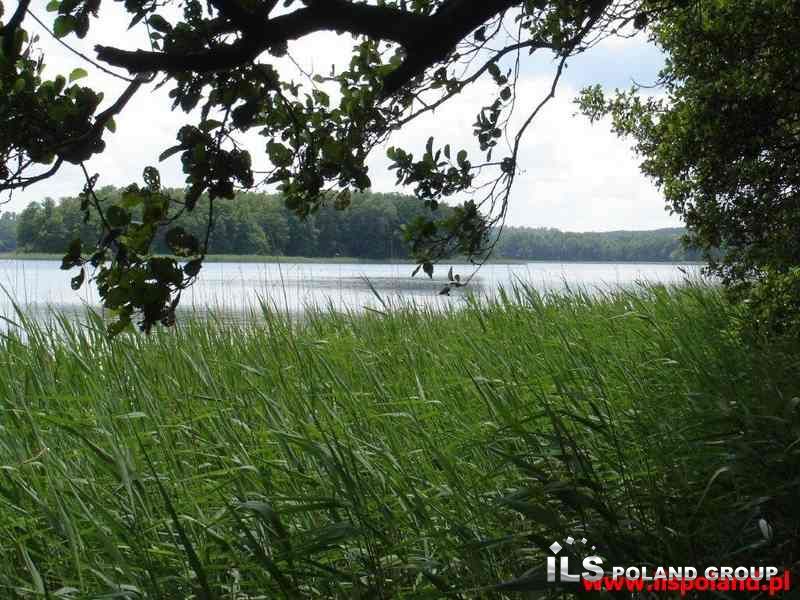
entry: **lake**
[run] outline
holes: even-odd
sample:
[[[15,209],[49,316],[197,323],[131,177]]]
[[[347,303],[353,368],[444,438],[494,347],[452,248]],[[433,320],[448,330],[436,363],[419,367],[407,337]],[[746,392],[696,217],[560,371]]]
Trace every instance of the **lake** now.
[[[182,308],[204,312],[209,309],[234,313],[255,307],[261,298],[283,310],[299,314],[309,306],[332,306],[337,309],[361,310],[366,307],[382,308],[372,289],[388,301],[409,300],[421,304],[437,306],[463,302],[466,291],[484,296],[493,296],[501,286],[509,287],[516,282],[525,282],[542,291],[582,288],[591,291],[621,286],[632,286],[639,282],[676,283],[699,275],[700,265],[661,263],[567,263],[539,262],[485,265],[475,274],[467,288],[455,290],[449,298],[438,294],[447,280],[447,264],[437,266],[433,281],[421,273],[411,277],[414,266],[408,263],[335,263],[294,262],[272,263],[211,262],[204,265],[199,281],[182,297]],[[33,315],[46,314],[52,309],[68,312],[82,311],[84,305],[97,306],[100,298],[92,285],[86,285],[79,293],[70,290],[69,279],[76,273],[61,271],[57,261],[2,259],[0,263],[0,283],[8,293],[0,295],[0,315],[11,315],[12,307],[8,294]],[[473,271],[473,266],[454,264],[454,272],[466,279]]]

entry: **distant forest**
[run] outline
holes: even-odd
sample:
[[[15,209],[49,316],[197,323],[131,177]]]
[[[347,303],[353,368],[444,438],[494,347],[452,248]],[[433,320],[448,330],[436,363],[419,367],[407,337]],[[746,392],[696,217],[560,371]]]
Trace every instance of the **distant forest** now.
[[[412,197],[393,193],[366,193],[354,195],[349,209],[341,211],[325,205],[310,219],[302,221],[285,207],[280,196],[241,192],[234,201],[216,202],[214,216],[215,226],[210,244],[211,254],[329,257],[335,256],[374,259],[406,259],[410,254],[399,227],[419,216],[426,216],[430,213]],[[549,228],[506,227],[495,251],[496,257],[537,260],[592,261],[676,261],[697,259],[696,254],[683,248],[681,240],[684,231],[678,228],[649,231],[631,231],[572,233]],[[83,222],[79,198],[67,197],[56,201],[50,198],[29,204],[21,213],[0,213],[0,252],[62,253],[70,241],[78,237],[90,245],[96,242],[98,229],[96,221]],[[204,215],[197,211],[183,216],[181,225],[200,239],[204,236]],[[110,203],[119,198],[120,191],[105,187],[100,195]],[[162,240],[157,250],[167,252]]]

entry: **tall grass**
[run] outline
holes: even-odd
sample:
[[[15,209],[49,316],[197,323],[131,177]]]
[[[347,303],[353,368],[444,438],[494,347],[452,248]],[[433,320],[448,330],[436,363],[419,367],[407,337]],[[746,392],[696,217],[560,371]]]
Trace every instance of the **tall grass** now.
[[[0,597],[245,599],[287,597],[412,598],[513,597],[517,591],[547,590],[541,573],[548,545],[567,536],[584,537],[614,564],[792,564],[798,560],[798,354],[795,348],[763,341],[755,348],[736,335],[737,313],[714,288],[691,286],[543,296],[524,286],[507,291],[494,301],[441,312],[410,306],[355,316],[317,310],[298,323],[265,308],[260,321],[188,320],[173,331],[107,340],[96,317],[81,326],[66,318],[44,325],[20,314],[0,343]]]

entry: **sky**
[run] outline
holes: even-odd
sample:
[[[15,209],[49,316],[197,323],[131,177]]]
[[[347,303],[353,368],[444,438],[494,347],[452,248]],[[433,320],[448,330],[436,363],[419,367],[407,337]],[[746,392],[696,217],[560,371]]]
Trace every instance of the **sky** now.
[[[577,114],[573,101],[582,87],[598,83],[608,90],[631,87],[632,82],[649,83],[655,80],[664,56],[641,36],[633,39],[610,39],[568,63],[553,100],[547,104],[528,131],[520,149],[520,171],[511,195],[507,223],[514,226],[551,227],[572,231],[638,230],[680,226],[680,220],[666,211],[664,200],[652,183],[640,173],[630,140],[621,140],[611,133],[608,122],[591,122]],[[179,110],[171,111],[166,87],[140,90],[116,121],[117,132],[105,136],[107,151],[91,160],[87,168],[102,175],[98,185],[123,186],[141,180],[142,169],[150,164],[159,167],[164,185],[181,188],[184,179],[178,155],[159,164],[156,159],[162,150],[173,145],[177,128],[193,120]],[[493,82],[479,82],[456,98],[397,133],[389,142],[421,155],[429,136],[455,147],[473,148],[472,124],[478,111],[496,91]],[[39,45],[45,53],[46,77],[70,73],[76,66],[86,69],[90,75],[81,82],[104,91],[107,106],[127,84],[101,72],[59,44],[29,18],[25,23],[30,32],[40,34]],[[103,3],[102,14],[85,41],[69,36],[66,40],[72,47],[93,58],[93,45],[98,43],[131,49],[148,47],[143,28],[126,31],[128,18],[117,3]],[[349,55],[352,38],[321,32],[290,45],[290,55],[305,71],[328,73],[332,62],[343,63]],[[524,61],[518,88],[517,124],[549,90],[555,66],[550,56],[536,55]],[[69,165],[52,178],[15,194],[2,210],[20,210],[31,201],[77,194],[85,182],[77,167]],[[384,148],[377,148],[369,162],[373,192],[410,191],[397,188]],[[246,140],[256,165],[263,159],[263,138],[253,135]],[[32,0],[30,9],[47,24],[54,16],[45,10],[46,0]],[[281,71],[294,67],[286,61],[275,66]],[[265,55],[263,62],[276,61]]]

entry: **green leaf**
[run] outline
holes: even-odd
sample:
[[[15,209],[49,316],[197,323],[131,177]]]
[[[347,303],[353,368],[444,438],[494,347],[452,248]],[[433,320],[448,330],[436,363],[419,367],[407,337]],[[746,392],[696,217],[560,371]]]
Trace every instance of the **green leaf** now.
[[[161,15],[155,14],[148,19],[149,25],[154,29],[162,33],[170,33],[172,30],[172,26]]]
[[[116,123],[112,116],[106,121],[105,125],[106,129],[113,133],[116,132]]]
[[[179,256],[187,256],[195,254],[199,251],[199,243],[196,237],[187,232],[180,226],[171,229],[166,233],[165,240],[172,251]]]
[[[154,257],[149,260],[149,264],[150,270],[153,275],[160,283],[165,284],[171,283],[175,285],[181,285],[183,278],[183,273],[178,267],[174,259],[165,257]]]
[[[76,68],[69,74],[69,82],[71,83],[78,80],[88,76],[88,72],[82,68]]]
[[[147,253],[155,232],[155,226],[151,223],[144,224],[132,223],[127,229],[124,241],[128,246],[137,252],[142,253]]]
[[[145,206],[143,214],[143,223],[151,225],[156,224],[167,216],[169,199],[161,194],[151,193],[145,197]]]
[[[61,15],[56,18],[53,27],[53,32],[56,38],[60,38],[64,37],[74,30],[76,23],[75,18],[70,15]]]
[[[66,84],[66,79],[61,75],[57,75],[53,82],[56,94],[60,94],[64,88]]]
[[[34,589],[37,593],[37,595],[45,595],[46,591],[43,579],[27,551],[22,545],[18,545],[19,549],[24,559],[29,572],[30,572]]]
[[[60,4],[60,0],[52,0],[47,4],[46,9],[49,12],[57,12],[59,8]]]
[[[86,0],[61,0],[59,4],[59,9],[60,13],[65,15],[70,14],[77,8],[79,4],[83,3]]]
[[[338,193],[334,202],[334,206],[336,210],[343,210],[350,206],[351,200],[351,194],[349,189],[344,189]]]
[[[160,175],[159,171],[155,168],[150,166],[144,168],[143,174],[143,178],[149,189],[153,192],[158,192],[161,186]]]
[[[80,238],[76,238],[71,242],[65,255],[62,260],[61,270],[67,270],[79,264],[80,264],[81,258],[82,244]]]
[[[107,330],[109,337],[114,337],[125,330],[131,327],[132,323],[130,315],[126,313],[121,313],[117,320],[109,324]]]
[[[222,126],[222,122],[212,119],[208,119],[200,122],[199,128],[201,131],[208,132],[213,130],[221,126]]]
[[[120,202],[123,207],[129,209],[134,207],[140,204],[144,201],[144,197],[141,191],[136,184],[125,189],[122,193],[121,201]]]
[[[159,156],[159,162],[163,161],[175,154],[183,150],[185,148],[181,145],[177,145],[164,150]]]
[[[125,227],[130,221],[130,213],[122,207],[115,205],[111,205],[106,211],[105,217],[111,227]]]
[[[291,165],[294,157],[292,151],[284,145],[274,141],[270,141],[267,146],[267,150],[271,162],[277,167],[287,167]]]
[[[202,267],[202,259],[194,259],[194,260],[187,262],[183,269],[185,274],[189,277],[194,277],[198,274]]]

